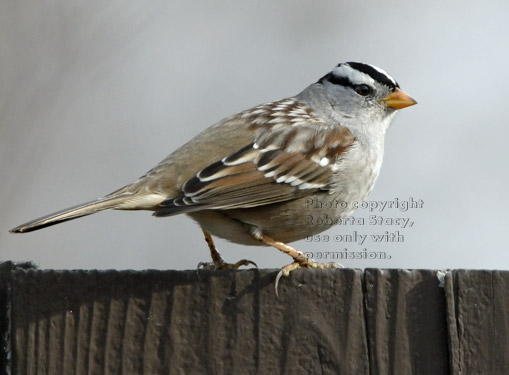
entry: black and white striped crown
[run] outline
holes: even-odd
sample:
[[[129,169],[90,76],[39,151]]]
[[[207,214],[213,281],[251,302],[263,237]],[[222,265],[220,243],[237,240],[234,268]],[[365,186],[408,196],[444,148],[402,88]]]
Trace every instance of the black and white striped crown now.
[[[382,69],[372,65],[358,62],[345,62],[337,65],[332,71],[321,78],[317,83],[322,83],[325,81],[345,86],[351,86],[365,83],[368,84],[373,84],[373,81],[386,86],[393,90],[399,87],[398,83],[386,72]]]

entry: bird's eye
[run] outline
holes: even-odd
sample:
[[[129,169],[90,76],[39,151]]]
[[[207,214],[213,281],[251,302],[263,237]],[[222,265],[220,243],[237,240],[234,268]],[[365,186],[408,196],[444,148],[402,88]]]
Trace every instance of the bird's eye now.
[[[356,93],[362,96],[366,96],[372,93],[373,91],[373,89],[369,86],[365,84],[360,84],[353,87]]]

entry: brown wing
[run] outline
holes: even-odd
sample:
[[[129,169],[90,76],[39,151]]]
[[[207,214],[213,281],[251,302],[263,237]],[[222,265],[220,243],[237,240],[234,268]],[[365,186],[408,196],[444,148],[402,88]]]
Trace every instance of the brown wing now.
[[[256,131],[255,142],[224,158],[209,165],[185,183],[179,196],[162,202],[154,215],[164,216],[205,209],[228,209],[253,207],[286,201],[307,195],[318,190],[328,190],[332,176],[342,155],[354,144],[355,139],[347,128],[328,124],[312,114],[308,107],[294,100],[288,107],[278,102],[268,104],[270,111],[262,106],[257,107],[240,115],[248,119]]]

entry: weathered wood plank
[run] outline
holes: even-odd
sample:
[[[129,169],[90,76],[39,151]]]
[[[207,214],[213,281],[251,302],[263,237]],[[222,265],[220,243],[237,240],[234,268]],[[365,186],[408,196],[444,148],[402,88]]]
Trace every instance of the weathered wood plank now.
[[[445,288],[432,270],[299,270],[281,281],[277,298],[274,291],[275,270],[223,271],[44,271],[18,268],[0,263],[0,328],[3,341],[0,350],[0,371],[11,366],[13,374],[155,374],[224,373],[247,374],[264,373],[297,374],[321,373],[326,374],[509,374],[509,271],[450,271],[445,274]]]
[[[11,344],[11,333],[10,314],[11,298],[9,284],[11,277],[11,272],[16,269],[27,269],[36,267],[32,262],[21,262],[17,263],[10,261],[0,262],[0,374],[6,374],[11,372],[11,355],[12,351]]]
[[[367,331],[370,359],[371,373],[379,375],[400,374],[448,374],[449,370],[444,290],[439,285],[437,271],[427,270],[392,270],[366,269],[365,274]]]
[[[13,280],[13,323],[15,350],[14,366],[17,374],[26,373],[29,367],[37,374],[71,373],[82,374],[105,374],[228,373],[243,374],[266,373],[295,374],[319,373],[350,374],[369,374],[362,288],[362,270],[299,270],[281,282],[279,299],[274,292],[275,271],[263,270],[243,271],[152,271],[148,272],[18,271]]]
[[[481,374],[509,374],[509,271],[486,271],[456,270],[446,279],[446,290],[448,302],[449,332],[451,339],[451,373],[455,375],[466,374],[472,375]]]

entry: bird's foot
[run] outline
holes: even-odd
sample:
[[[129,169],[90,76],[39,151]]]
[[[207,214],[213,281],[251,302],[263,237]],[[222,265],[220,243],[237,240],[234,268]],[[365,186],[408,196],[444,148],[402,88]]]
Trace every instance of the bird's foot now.
[[[200,262],[197,267],[200,268],[211,270],[233,269],[237,269],[242,266],[246,266],[253,265],[257,268],[257,264],[252,261],[245,259],[240,260],[235,263],[229,263],[225,262],[217,250],[209,233],[203,231],[205,238],[210,250],[212,262]]]
[[[300,267],[315,268],[344,268],[341,264],[333,262],[327,263],[319,263],[310,258],[304,253],[280,241],[278,241],[266,235],[257,227],[253,227],[250,232],[251,236],[255,239],[262,242],[266,245],[271,246],[292,257],[295,261],[281,268],[276,278],[275,285],[275,292],[278,296],[278,286],[280,278],[284,276],[288,276],[291,272]]]
[[[198,264],[198,268],[201,268],[209,270],[235,269],[237,269],[242,266],[247,266],[252,265],[258,268],[256,263],[252,261],[245,259],[239,260],[238,262],[234,263],[230,263],[224,262],[221,258],[221,262],[201,262]]]
[[[275,286],[275,292],[278,296],[278,285],[281,277],[285,277],[289,276],[291,272],[301,267],[326,269],[329,268],[344,268],[340,263],[333,262],[323,263],[317,262],[310,258],[306,256],[303,252],[293,249],[292,256],[295,261],[291,263],[282,267],[276,277]]]

